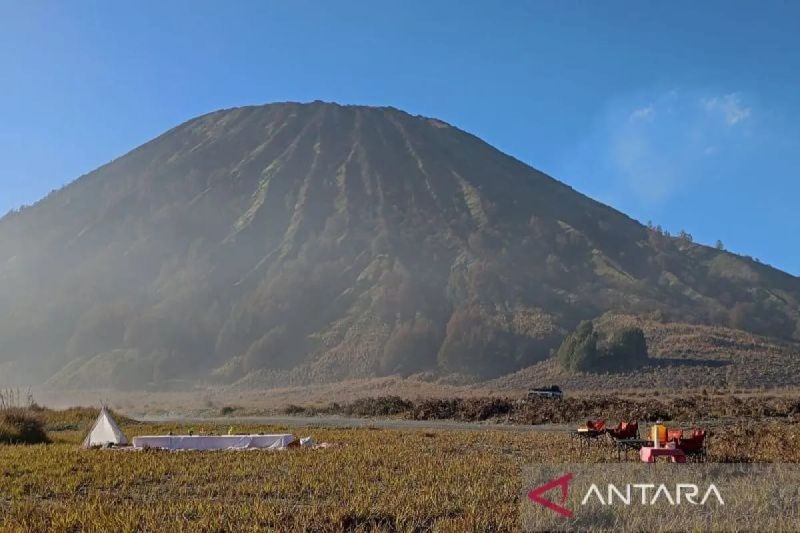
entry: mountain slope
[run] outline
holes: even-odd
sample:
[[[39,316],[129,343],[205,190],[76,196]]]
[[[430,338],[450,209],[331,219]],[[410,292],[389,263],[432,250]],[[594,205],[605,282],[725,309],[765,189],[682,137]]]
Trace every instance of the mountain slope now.
[[[494,377],[540,362],[576,323],[611,310],[729,326],[788,339],[800,337],[800,280],[754,261],[660,234],[500,152],[475,137],[437,120],[412,116],[394,109],[315,104],[277,104],[218,111],[189,121],[0,222],[0,371],[68,387],[108,382],[122,388],[181,380],[321,381],[427,371]]]

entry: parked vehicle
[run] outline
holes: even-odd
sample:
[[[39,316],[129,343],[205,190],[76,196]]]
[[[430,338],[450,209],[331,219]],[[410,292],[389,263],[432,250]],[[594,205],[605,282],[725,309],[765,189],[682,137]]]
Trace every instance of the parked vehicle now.
[[[559,386],[554,385],[547,387],[533,388],[529,389],[527,395],[527,399],[542,398],[558,399],[562,399],[563,393]]]

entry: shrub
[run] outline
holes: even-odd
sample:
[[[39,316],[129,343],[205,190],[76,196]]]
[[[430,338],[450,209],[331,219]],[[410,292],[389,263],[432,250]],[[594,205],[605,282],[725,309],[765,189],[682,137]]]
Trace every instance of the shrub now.
[[[410,411],[413,407],[413,403],[396,396],[385,396],[383,397],[376,397],[360,398],[349,404],[344,409],[345,413],[352,416],[387,416],[401,414]]]
[[[564,369],[571,371],[618,371],[627,370],[645,365],[649,360],[646,340],[643,332],[640,328],[632,326],[619,326],[610,330],[601,341],[591,321],[583,321],[574,332],[565,338],[557,353],[557,360]]]
[[[296,415],[305,414],[307,410],[305,407],[294,404],[288,404],[284,409],[284,413],[288,415]]]
[[[18,407],[8,407],[0,411],[0,443],[11,444],[25,444],[48,443],[49,439],[44,429],[43,423],[40,417],[32,410],[28,408]]]
[[[601,366],[609,370],[635,368],[645,365],[648,361],[648,351],[645,337],[643,332],[640,328],[628,326],[613,330],[608,337],[604,351],[603,358],[606,361],[601,361]]]

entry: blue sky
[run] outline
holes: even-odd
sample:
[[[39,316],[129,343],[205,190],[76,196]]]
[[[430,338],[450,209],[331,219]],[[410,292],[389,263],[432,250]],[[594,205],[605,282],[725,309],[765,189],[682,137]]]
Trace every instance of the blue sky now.
[[[188,118],[219,108],[287,100],[392,105],[413,113],[438,117],[479,136],[499,148],[642,221],[651,220],[674,232],[684,229],[706,244],[721,239],[730,250],[751,255],[797,275],[800,271],[798,198],[800,189],[800,1],[686,2],[479,2],[413,1],[395,2],[141,1],[133,2],[0,0],[0,212],[33,201]]]

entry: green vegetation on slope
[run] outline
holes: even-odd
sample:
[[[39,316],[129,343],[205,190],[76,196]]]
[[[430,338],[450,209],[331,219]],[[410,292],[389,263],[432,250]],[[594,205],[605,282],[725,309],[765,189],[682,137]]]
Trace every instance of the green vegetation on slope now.
[[[591,321],[582,321],[574,332],[567,336],[559,348],[556,355],[558,361],[564,369],[575,372],[580,371],[602,372],[615,371],[631,371],[646,365],[650,362],[644,333],[639,327],[625,325],[613,327],[601,338],[595,330],[594,325]]]

